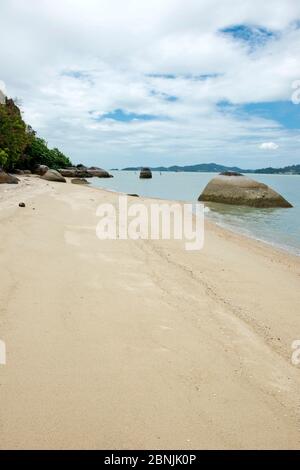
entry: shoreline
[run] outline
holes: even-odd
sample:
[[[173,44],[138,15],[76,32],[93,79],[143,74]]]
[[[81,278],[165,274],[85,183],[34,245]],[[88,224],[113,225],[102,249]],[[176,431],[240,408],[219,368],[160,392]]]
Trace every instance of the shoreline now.
[[[214,227],[230,234],[236,235],[246,240],[252,241],[258,244],[261,244],[267,248],[274,250],[277,254],[281,254],[289,256],[293,258],[300,258],[300,254],[294,252],[292,248],[286,247],[277,243],[273,243],[266,240],[260,239],[249,233],[244,233],[234,229],[233,227],[217,222],[206,215],[205,218],[205,222],[212,228]],[[158,197],[148,197],[139,195],[137,199],[146,201],[150,200],[157,201],[173,202],[182,204],[183,203],[195,203],[198,201],[187,201],[179,199],[165,199]],[[133,197],[127,193],[104,187],[94,186],[91,183],[83,187],[90,189],[93,189],[117,195],[127,195],[129,198]],[[21,183],[25,181],[29,184],[32,179],[39,180],[38,175],[17,175]],[[20,182],[19,185],[10,185],[4,184],[1,186],[5,187],[5,191],[10,191],[12,195],[17,187],[21,187]],[[66,177],[67,184],[71,184],[71,178]],[[1,187],[0,185],[0,211],[1,209]],[[46,185],[53,184],[53,183],[45,181]],[[43,192],[42,187],[39,191]],[[7,198],[6,203],[7,205]]]
[[[95,234],[97,206],[101,203],[116,203],[119,194],[98,188],[48,182],[34,177],[24,177],[17,187],[0,187],[0,262],[1,288],[0,339],[6,342],[8,363],[0,368],[0,449],[166,449],[170,448],[191,449],[300,449],[299,424],[299,391],[300,385],[299,368],[291,363],[291,343],[300,336],[300,262],[299,257],[280,252],[265,244],[226,230],[206,220],[205,245],[199,252],[186,252],[180,241],[168,240],[111,240],[99,241]],[[20,201],[27,203],[25,208],[17,207]],[[152,200],[140,197],[147,204]]]
[[[210,218],[209,216],[205,215],[205,224],[209,226],[211,229],[215,228],[224,231],[224,235],[229,234],[235,235],[239,238],[250,241],[269,249],[273,250],[276,254],[298,259],[300,260],[300,254],[295,253],[292,248],[290,249],[279,244],[270,242],[262,239],[256,238],[255,235],[243,233],[229,226],[223,225]],[[139,195],[138,200],[150,201],[173,202],[181,204],[184,203],[195,203],[198,201],[187,201],[178,199],[165,199],[158,197],[148,197]],[[89,184],[83,187],[98,190],[105,193],[111,193],[115,195],[125,195],[129,198],[133,198],[127,193],[103,187],[95,186]],[[39,179],[37,175],[26,176],[18,175],[19,181],[26,180],[30,181],[30,178]],[[71,179],[73,178],[66,177],[67,184],[71,184]],[[10,188],[13,190],[13,185],[2,185]],[[50,182],[46,182],[46,185],[49,186]],[[1,198],[0,203],[1,205]]]
[[[250,240],[258,244],[260,244],[273,250],[277,253],[293,257],[300,258],[300,251],[299,254],[292,248],[275,242],[271,242],[263,239],[257,238],[256,236],[249,233],[245,233],[224,224],[224,225],[213,220],[210,220],[209,222],[220,229],[230,233],[235,234],[240,237],[245,239]]]
[[[278,243],[258,238],[254,234],[248,233],[244,233],[228,225],[220,223],[205,215],[206,222],[220,229],[230,233],[235,234],[240,237],[256,242],[272,249],[276,252],[293,257],[300,258],[300,252],[293,251],[297,248],[292,248]],[[139,195],[140,200],[146,200],[162,201],[180,203],[195,203],[198,201],[189,201],[173,199],[165,199],[158,197],[148,197]],[[128,193],[119,191],[113,189],[109,189],[105,187],[94,186],[91,184],[86,186],[87,187],[109,192],[115,194],[126,195],[129,197]]]

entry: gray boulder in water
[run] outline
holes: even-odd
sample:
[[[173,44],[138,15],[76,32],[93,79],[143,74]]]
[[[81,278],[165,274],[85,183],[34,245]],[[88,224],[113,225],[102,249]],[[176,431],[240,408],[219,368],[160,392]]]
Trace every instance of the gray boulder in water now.
[[[152,173],[150,169],[151,168],[143,167],[145,168],[141,168],[140,175],[140,179],[151,179],[152,177]]]
[[[279,194],[268,186],[267,185],[249,178],[239,173],[231,172],[226,172],[220,174],[212,179],[208,184],[198,199],[199,201],[248,206],[260,208],[269,208],[276,207],[289,208],[293,206]]]
[[[65,179],[58,171],[49,169],[41,178],[47,180],[47,181],[58,182],[62,182],[66,183],[66,181]]]

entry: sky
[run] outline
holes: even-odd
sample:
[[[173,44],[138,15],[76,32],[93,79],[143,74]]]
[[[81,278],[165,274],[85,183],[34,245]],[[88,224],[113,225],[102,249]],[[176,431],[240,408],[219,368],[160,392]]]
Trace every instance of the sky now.
[[[0,0],[0,88],[9,96],[20,100],[24,118],[52,147],[57,146],[77,164],[81,163],[109,168],[136,166],[180,165],[212,162],[245,168],[276,167],[300,163],[300,0],[127,0]]]

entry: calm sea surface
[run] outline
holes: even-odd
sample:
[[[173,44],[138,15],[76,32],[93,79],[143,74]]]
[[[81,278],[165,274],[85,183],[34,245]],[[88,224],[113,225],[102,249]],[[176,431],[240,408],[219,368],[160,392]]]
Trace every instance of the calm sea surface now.
[[[250,177],[267,184],[280,193],[295,206],[291,209],[257,209],[219,204],[208,203],[209,210],[205,215],[220,225],[279,247],[300,255],[300,175],[249,175]],[[112,171],[114,178],[106,179],[94,178],[90,180],[93,186],[128,193],[135,193],[141,196],[186,201],[197,201],[198,197],[206,185],[216,174],[212,173],[191,173],[153,172],[152,180],[140,180],[138,172]]]

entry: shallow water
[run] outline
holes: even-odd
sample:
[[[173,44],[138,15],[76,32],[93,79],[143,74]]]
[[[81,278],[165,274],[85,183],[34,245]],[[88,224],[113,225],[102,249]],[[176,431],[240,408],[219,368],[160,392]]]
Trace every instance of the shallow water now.
[[[220,225],[293,252],[300,256],[300,175],[249,175],[250,177],[267,184],[277,191],[295,206],[290,209],[260,209],[211,203],[207,204],[210,210],[205,215]],[[93,186],[109,189],[126,193],[135,193],[141,196],[186,201],[197,201],[198,197],[206,185],[216,174],[212,173],[191,173],[153,172],[152,180],[140,180],[138,172],[112,171],[114,178],[106,179],[94,178],[90,180]]]

